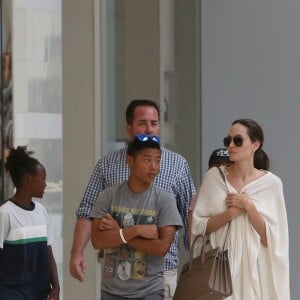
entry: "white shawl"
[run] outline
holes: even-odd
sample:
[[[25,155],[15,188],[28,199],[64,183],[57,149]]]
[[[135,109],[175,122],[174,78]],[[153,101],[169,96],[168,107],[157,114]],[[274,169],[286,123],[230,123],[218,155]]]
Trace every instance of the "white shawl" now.
[[[225,248],[229,248],[229,257],[233,283],[233,296],[226,299],[243,300],[290,300],[289,278],[288,237],[288,229],[285,205],[281,180],[275,175],[270,172],[266,172],[266,174],[258,179],[251,182],[245,186],[241,192],[247,192],[250,198],[254,203],[258,211],[265,219],[268,248],[263,247],[260,242],[260,237],[249,221],[247,214],[238,217],[231,221],[227,234],[227,225],[210,234],[210,241],[213,248],[217,246],[223,246],[227,235]],[[236,191],[226,179],[226,185],[217,168],[212,168],[206,174],[200,187],[197,197],[192,219],[192,242],[196,235],[200,233],[204,234],[206,229],[207,222],[210,217],[223,212],[227,209],[225,199],[228,191],[236,193]],[[196,255],[199,255],[200,244],[196,247]]]

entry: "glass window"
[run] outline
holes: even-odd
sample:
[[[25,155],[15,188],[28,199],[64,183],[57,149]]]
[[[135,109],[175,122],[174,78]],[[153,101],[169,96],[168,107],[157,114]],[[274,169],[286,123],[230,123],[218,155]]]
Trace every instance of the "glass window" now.
[[[1,66],[0,81],[1,91],[0,95],[1,101],[0,100],[1,114],[0,118],[1,120],[1,130],[0,147],[1,151],[0,188],[0,202],[5,200],[13,193],[13,186],[8,175],[6,173],[4,169],[4,162],[9,149],[12,145],[13,141],[12,140],[13,125],[12,118],[12,47],[12,5],[10,1],[6,0],[1,2],[1,34],[0,43],[1,59],[2,61]]]
[[[6,0],[12,4],[12,16],[13,30],[12,41],[13,63],[13,122],[14,126],[13,139],[14,146],[25,145],[34,152],[34,156],[39,159],[46,169],[47,173],[47,187],[42,202],[46,207],[49,215],[49,228],[54,242],[52,246],[56,260],[62,289],[62,265],[63,261],[62,254],[62,79],[61,56],[61,0],[33,0],[29,1],[21,0],[16,1]]]

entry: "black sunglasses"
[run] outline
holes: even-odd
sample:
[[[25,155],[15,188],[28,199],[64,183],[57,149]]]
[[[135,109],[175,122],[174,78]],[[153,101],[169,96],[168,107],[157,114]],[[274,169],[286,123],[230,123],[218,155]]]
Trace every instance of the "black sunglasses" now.
[[[238,147],[242,147],[243,143],[243,138],[241,136],[237,136],[231,137],[232,136],[228,136],[224,138],[223,141],[225,147],[229,147],[230,144],[233,140],[234,145]]]

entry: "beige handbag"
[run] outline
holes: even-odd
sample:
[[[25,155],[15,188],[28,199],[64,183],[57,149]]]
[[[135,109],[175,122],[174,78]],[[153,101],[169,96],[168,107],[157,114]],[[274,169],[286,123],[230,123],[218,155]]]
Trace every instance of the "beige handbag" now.
[[[217,300],[226,298],[232,294],[232,283],[229,263],[228,258],[228,250],[223,250],[218,247],[209,251],[205,251],[207,241],[205,236],[201,235],[197,235],[193,243],[190,252],[190,257],[189,262],[184,265],[181,273],[178,282],[174,297],[174,300]],[[200,256],[193,258],[193,254],[195,243],[199,238],[203,238],[203,244]]]

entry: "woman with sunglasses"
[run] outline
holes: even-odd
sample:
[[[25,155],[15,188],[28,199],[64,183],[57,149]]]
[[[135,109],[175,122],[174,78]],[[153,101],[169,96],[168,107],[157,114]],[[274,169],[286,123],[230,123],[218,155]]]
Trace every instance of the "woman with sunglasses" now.
[[[262,148],[264,140],[262,128],[258,123],[250,119],[240,119],[233,122],[228,132],[228,136],[224,138],[224,144],[228,151],[230,160],[234,163],[228,166],[215,167],[207,171],[199,190],[192,218],[192,241],[198,233],[208,235],[212,249],[218,246],[228,248],[233,287],[232,296],[226,299],[241,300],[275,300],[290,299],[289,282],[288,229],[286,211],[282,183],[279,177],[268,171],[269,163],[268,157]],[[199,251],[201,245],[197,245]]]

